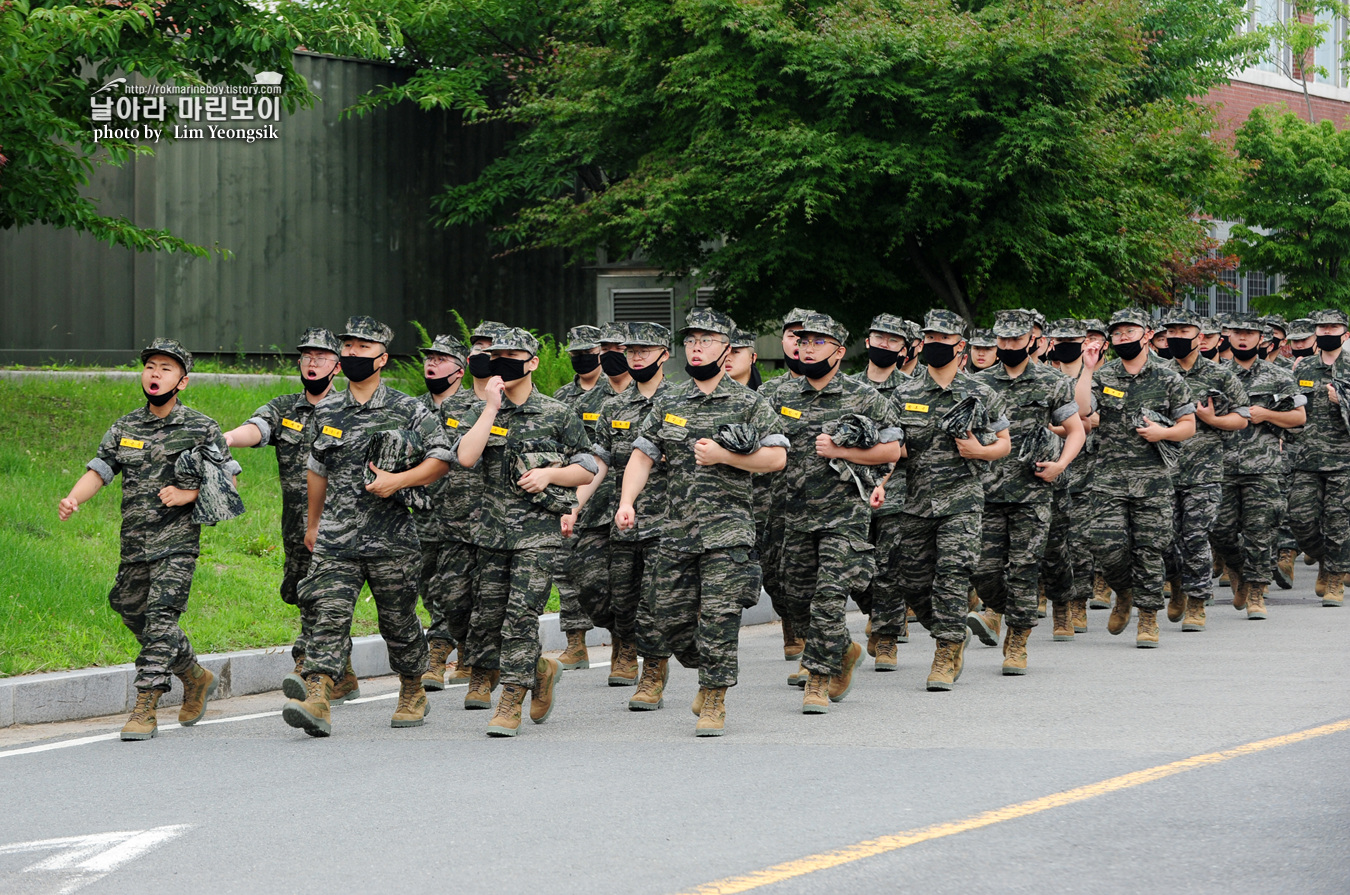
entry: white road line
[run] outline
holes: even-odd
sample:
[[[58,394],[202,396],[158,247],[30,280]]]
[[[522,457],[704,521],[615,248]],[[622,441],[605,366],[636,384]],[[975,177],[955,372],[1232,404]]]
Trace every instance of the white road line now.
[[[22,873],[57,873],[63,876],[58,893],[67,895],[107,875],[120,866],[173,839],[189,829],[190,825],[170,825],[150,829],[114,832],[33,841],[0,846],[0,855],[52,851],[57,852],[23,869]]]

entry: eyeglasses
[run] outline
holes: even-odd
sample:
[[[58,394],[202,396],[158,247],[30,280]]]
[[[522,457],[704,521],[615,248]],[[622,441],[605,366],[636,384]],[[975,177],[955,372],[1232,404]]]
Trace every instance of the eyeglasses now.
[[[301,354],[300,361],[301,364],[311,366],[319,366],[329,360],[328,352],[321,353],[312,353],[306,352]]]
[[[798,346],[808,346],[823,347],[827,345],[833,345],[837,347],[841,344],[830,339],[815,337],[798,337]]]
[[[907,342],[903,337],[885,334],[874,331],[869,334],[868,339],[871,345],[889,349],[898,348],[906,346]]]
[[[647,356],[665,350],[659,346],[636,346],[626,348],[624,353],[627,357],[634,358],[642,358]]]
[[[696,347],[705,348],[717,345],[722,345],[729,344],[729,340],[704,336],[706,337],[690,337],[683,340],[683,346],[687,349]]]

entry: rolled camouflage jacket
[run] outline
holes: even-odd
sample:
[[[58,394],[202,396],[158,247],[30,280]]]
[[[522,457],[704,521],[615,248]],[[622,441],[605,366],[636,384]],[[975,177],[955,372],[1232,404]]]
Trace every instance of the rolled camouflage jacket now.
[[[1092,375],[1092,391],[1100,420],[1093,474],[1093,490],[1112,494],[1142,495],[1172,488],[1173,484],[1160,453],[1136,431],[1141,411],[1152,410],[1174,422],[1194,412],[1194,404],[1185,382],[1177,372],[1158,359],[1149,356],[1138,375],[1131,375],[1119,359],[1108,361]]]
[[[602,405],[619,394],[612,386],[607,376],[602,375],[595,386],[589,390],[581,389],[578,377],[556,390],[553,397],[573,408],[580,416],[590,442],[596,442],[604,426]],[[576,528],[581,529],[598,528],[612,525],[613,513],[606,515],[600,512],[601,507],[614,507],[617,496],[612,478],[608,475],[598,488],[578,518]],[[623,394],[633,391],[632,383]]]
[[[282,540],[289,547],[302,549],[306,530],[307,504],[307,465],[315,429],[310,423],[315,406],[308,401],[306,393],[279,396],[256,410],[246,422],[258,428],[262,438],[257,447],[270,446],[275,447],[282,495]]]
[[[419,538],[422,544],[449,541],[475,543],[478,510],[483,486],[481,469],[466,469],[457,462],[452,462],[450,470],[444,477],[426,486],[431,498],[431,511],[414,513]],[[430,394],[421,395],[417,399],[440,420],[450,443],[456,442],[464,425],[463,421],[481,401],[470,388],[464,387],[447,396],[438,407]]]
[[[366,466],[363,473],[364,484],[369,485],[374,483],[377,473],[371,467],[391,473],[401,473],[413,469],[425,459],[425,446],[420,432],[411,430],[390,430],[373,433],[369,439],[366,455]],[[411,509],[425,512],[431,509],[431,497],[424,486],[413,486],[401,489],[392,496]]]
[[[894,389],[913,378],[897,366],[884,382],[878,383],[868,378],[866,368],[852,378],[875,389],[884,397],[892,401]],[[872,517],[877,518],[902,512],[905,496],[902,488],[887,488],[885,499],[882,507],[872,511]],[[874,473],[878,481],[894,468],[892,464],[888,467],[876,467]]]
[[[1294,461],[1297,470],[1326,472],[1350,470],[1350,436],[1341,418],[1339,408],[1331,403],[1325,387],[1337,378],[1350,378],[1350,356],[1343,350],[1334,365],[1324,364],[1319,353],[1299,359],[1292,371],[1297,390],[1306,398],[1307,423],[1297,434],[1298,446]]]
[[[1224,463],[1226,475],[1280,475],[1287,471],[1286,458],[1282,450],[1283,428],[1272,424],[1251,422],[1245,429],[1224,433]],[[1223,366],[1232,372],[1248,398],[1249,406],[1262,406],[1269,410],[1286,411],[1308,404],[1307,398],[1297,387],[1292,373],[1272,362],[1255,359],[1248,370],[1235,362],[1226,362]]]
[[[672,388],[664,376],[651,399],[644,396],[636,386],[612,397],[601,406],[601,419],[606,424],[599,429],[592,450],[608,466],[607,479],[614,479],[607,490],[612,497],[604,507],[596,503],[603,489],[598,489],[582,512],[594,519],[608,519],[611,525],[610,538],[616,541],[638,541],[661,537],[668,523],[667,483],[669,464],[663,459],[656,462],[649,474],[646,485],[635,501],[636,525],[626,532],[613,524],[626,467],[632,455],[640,424],[646,419],[656,401],[662,398]]]
[[[1041,432],[1059,439],[1046,427],[1061,424],[1079,412],[1074,396],[1074,381],[1049,366],[1028,362],[1019,376],[1011,377],[1003,363],[975,375],[1001,397],[1003,411],[1010,420],[1011,451],[1008,455],[989,464],[989,474],[986,480],[986,499],[991,502],[1020,503],[1049,500],[1054,486],[1034,476],[1034,459],[1044,460],[1051,455],[1045,451],[1053,444]],[[1027,442],[1034,439],[1037,443],[1030,452],[1026,452]],[[1057,460],[1060,450],[1053,450],[1053,456]]]
[[[216,444],[204,443],[180,454],[175,464],[175,473],[179,481],[186,483],[182,487],[195,487],[199,494],[192,505],[192,523],[210,525],[237,517],[246,511],[233,479],[243,470],[227,451],[222,452]]]

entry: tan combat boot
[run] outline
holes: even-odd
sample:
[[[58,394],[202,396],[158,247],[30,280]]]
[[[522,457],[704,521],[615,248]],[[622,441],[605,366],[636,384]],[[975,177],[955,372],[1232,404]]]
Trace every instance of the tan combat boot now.
[[[422,675],[423,686],[428,691],[442,691],[445,686],[445,676],[447,660],[454,647],[452,642],[438,638],[429,641],[429,648],[428,671]]]
[[[1327,607],[1339,607],[1343,605],[1344,599],[1343,595],[1345,586],[1344,581],[1341,575],[1331,575],[1330,579],[1324,594],[1322,594],[1322,606]]]
[[[529,712],[532,723],[541,724],[548,719],[553,708],[556,686],[561,674],[560,664],[557,660],[542,657],[537,661],[536,670],[535,685],[531,695]]]
[[[465,661],[463,644],[460,644],[457,649],[456,662],[452,665],[447,665],[448,673],[446,677],[447,682],[467,681],[471,680],[472,674],[472,666]]]
[[[1002,615],[987,608],[979,612],[969,613],[966,618],[966,625],[986,646],[998,646],[1001,631]]]
[[[727,688],[704,688],[705,698],[700,708],[699,719],[696,724],[695,736],[701,737],[722,736],[724,732],[726,712],[725,699]]]
[[[968,612],[976,612],[981,609],[982,603],[977,591],[972,585],[968,590]],[[907,613],[909,620],[915,620],[915,616],[912,610]]]
[[[1325,560],[1319,560],[1319,569],[1315,585],[1315,593],[1317,597],[1322,597],[1326,594],[1328,585],[1332,577],[1331,573],[1327,571]]]
[[[1071,608],[1069,603],[1052,603],[1053,629],[1052,640],[1059,642],[1070,642],[1074,640],[1075,632],[1070,618]],[[1006,640],[1005,642],[1005,655],[1006,653]]]
[[[1117,594],[1116,601],[1108,621],[1108,632],[1113,635],[1118,635],[1123,632],[1129,621],[1133,603],[1132,591],[1128,589]]]
[[[178,717],[179,723],[183,726],[194,726],[205,714],[207,703],[216,692],[218,683],[214,673],[195,662],[183,675],[177,675],[183,686],[183,699]]]
[[[1205,630],[1206,619],[1205,606],[1205,599],[1188,598],[1186,613],[1183,619],[1182,632],[1200,632]]]
[[[1092,594],[1088,606],[1092,609],[1112,609],[1111,590],[1102,573],[1094,573],[1093,584]]]
[[[608,679],[609,686],[636,686],[639,671],[636,647],[634,642],[616,639],[612,650],[611,669]]]
[[[1181,621],[1184,615],[1187,603],[1181,580],[1175,578],[1168,581],[1169,591],[1169,599],[1167,607],[1167,617],[1169,621],[1175,623]]]
[[[1216,579],[1222,577],[1224,570],[1224,564],[1222,559],[1216,552],[1212,554],[1212,566],[1211,579]]]
[[[784,659],[788,661],[799,660],[804,651],[804,639],[798,636],[793,626],[789,620],[784,618],[782,622],[783,645]]]
[[[1275,572],[1276,582],[1280,588],[1286,590],[1292,588],[1294,581],[1294,570],[1297,551],[1292,549],[1281,549],[1278,554]]]
[[[585,641],[586,631],[566,631],[567,647],[557,659],[562,670],[568,670],[589,669],[589,663],[588,651]],[[617,647],[617,638],[615,643]]]
[[[137,700],[128,720],[121,731],[120,738],[124,741],[139,741],[154,738],[157,734],[157,722],[156,711],[158,702],[162,694],[160,690],[138,690]]]
[[[694,716],[701,716],[706,700],[708,692],[708,688],[700,687],[691,706]]]
[[[1263,620],[1268,618],[1265,599],[1268,592],[1268,585],[1248,583],[1246,591],[1246,611],[1248,620]]]
[[[306,689],[304,671],[305,655],[301,654],[296,660],[294,670],[283,678],[281,690],[286,697],[302,700],[305,698]]]
[[[1070,617],[1071,625],[1075,633],[1086,633],[1088,630],[1088,617],[1087,608],[1088,602],[1086,598],[1072,600],[1069,602],[1070,610]]]
[[[1246,604],[1247,585],[1245,581],[1231,566],[1228,570],[1232,588],[1232,604],[1235,610],[1242,610]]]
[[[1157,648],[1159,640],[1159,632],[1156,614],[1156,610],[1146,610],[1141,608],[1138,613],[1138,618],[1136,644],[1137,648]]]
[[[423,684],[422,676],[416,674],[400,675],[400,688],[398,702],[391,719],[391,727],[396,728],[418,727],[423,725],[426,716],[429,712],[429,702]]]
[[[877,638],[874,672],[892,672],[898,669],[897,638],[890,636],[882,635]]]
[[[1026,628],[1015,628],[1009,627],[1003,646],[1004,661],[1002,665],[1002,675],[1025,675],[1027,668],[1027,642],[1032,629]]]
[[[829,712],[829,692],[830,676],[811,672],[805,685],[802,709],[802,714],[822,714]]]
[[[877,636],[874,632],[871,618],[869,616],[864,632],[867,638],[867,642],[866,651],[869,656],[875,658],[877,654]]]
[[[495,712],[486,731],[488,737],[513,737],[518,734],[522,713],[522,705],[526,689],[521,685],[508,684],[503,686]]]
[[[306,680],[306,698],[302,700],[290,699],[282,711],[283,720],[290,726],[302,729],[310,736],[319,737],[328,737],[331,733],[331,716],[329,698],[333,682],[329,676],[317,673],[313,673]]]
[[[899,632],[895,637],[896,643],[909,643],[909,628],[908,619],[906,618],[900,622],[899,628]]]
[[[490,670],[474,667],[472,671],[469,687],[464,700],[464,709],[469,710],[483,710],[491,708],[491,694],[500,679],[500,673],[498,669]]]
[[[926,684],[928,691],[948,691],[952,689],[957,675],[954,665],[958,649],[964,646],[964,640],[960,643],[946,640],[937,640],[935,647],[935,651],[931,669]]]
[[[662,708],[664,691],[668,678],[668,658],[655,659],[647,657],[642,660],[642,672],[639,682],[637,692],[629,701],[628,706],[631,711],[652,711]]]
[[[831,702],[841,702],[851,690],[855,679],[854,672],[862,660],[863,648],[860,644],[850,641],[844,653],[840,673],[830,677],[828,685],[828,695]]]
[[[809,673],[802,664],[799,663],[799,668],[788,676],[788,685],[796,687],[805,687]]]
[[[348,658],[342,677],[333,683],[329,699],[330,706],[336,706],[360,698],[359,681],[354,671],[350,658]]]
[[[1044,583],[1043,582],[1038,585],[1038,595],[1037,614],[1038,618],[1046,618],[1048,601]]]
[[[906,622],[917,622],[917,617],[912,607],[907,607],[906,612]],[[974,600],[978,605],[978,597]]]

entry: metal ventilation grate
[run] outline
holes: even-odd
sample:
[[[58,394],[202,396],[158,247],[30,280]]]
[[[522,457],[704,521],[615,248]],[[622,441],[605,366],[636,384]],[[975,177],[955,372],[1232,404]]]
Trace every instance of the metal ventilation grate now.
[[[674,330],[674,303],[673,290],[667,289],[613,289],[611,293],[613,304],[613,322],[652,322],[662,324]]]

